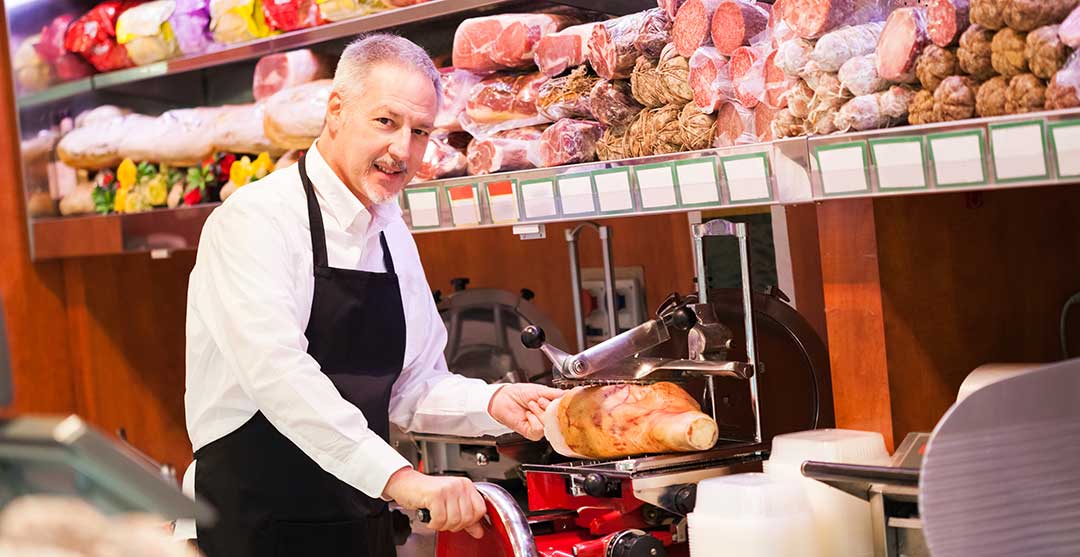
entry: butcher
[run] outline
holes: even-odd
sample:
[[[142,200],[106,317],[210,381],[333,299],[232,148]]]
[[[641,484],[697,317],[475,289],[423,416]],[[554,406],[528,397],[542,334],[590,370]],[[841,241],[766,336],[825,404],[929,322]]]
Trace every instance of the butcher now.
[[[443,354],[446,331],[432,299],[416,247],[395,200],[420,165],[440,102],[439,75],[424,50],[402,37],[378,34],[356,40],[344,50],[334,76],[323,132],[298,162],[236,192],[206,220],[189,284],[186,333],[186,421],[195,456],[184,483],[218,510],[216,524],[196,524],[198,545],[207,557],[395,555],[389,500],[406,509],[429,509],[432,529],[467,532],[479,538],[486,504],[468,479],[420,474],[388,442],[391,424],[409,430],[466,436],[497,435],[515,431],[534,441],[544,436],[539,416],[562,391],[533,384],[493,385],[449,373]]]

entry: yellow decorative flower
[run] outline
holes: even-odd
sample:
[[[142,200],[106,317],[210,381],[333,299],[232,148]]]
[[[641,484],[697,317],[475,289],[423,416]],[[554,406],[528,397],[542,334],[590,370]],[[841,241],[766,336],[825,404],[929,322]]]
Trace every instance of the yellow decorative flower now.
[[[125,212],[127,199],[130,188],[122,186],[117,189],[114,200],[114,212],[121,213]]]
[[[120,187],[123,188],[131,187],[135,183],[137,172],[136,166],[131,159],[124,159],[120,164],[117,169],[116,177]]]
[[[273,170],[274,164],[269,155],[268,152],[261,152],[258,156],[252,163],[253,177],[255,180],[263,178]]]
[[[160,206],[165,205],[168,195],[168,190],[164,176],[160,174],[152,179],[147,183],[146,191],[149,203],[153,206]]]
[[[230,168],[229,179],[232,182],[238,187],[245,185],[250,181],[253,172],[251,160],[248,156],[244,156],[233,163]]]

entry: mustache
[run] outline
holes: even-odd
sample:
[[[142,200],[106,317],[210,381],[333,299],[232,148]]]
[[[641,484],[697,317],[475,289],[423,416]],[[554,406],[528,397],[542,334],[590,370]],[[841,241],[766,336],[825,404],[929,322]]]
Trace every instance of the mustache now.
[[[391,159],[381,158],[383,159],[377,159],[374,164],[377,164],[387,169],[389,169],[395,172],[406,172],[408,169],[408,165],[407,161],[398,161]]]

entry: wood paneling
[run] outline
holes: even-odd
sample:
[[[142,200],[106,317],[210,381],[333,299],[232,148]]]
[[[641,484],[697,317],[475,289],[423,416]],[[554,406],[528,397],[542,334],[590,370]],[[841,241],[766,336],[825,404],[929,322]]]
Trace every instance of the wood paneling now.
[[[82,217],[68,217],[38,220],[32,223],[31,227],[35,254],[38,260],[69,257],[80,255],[102,255],[123,252],[123,239],[121,217],[116,215],[105,217],[95,215]]]
[[[798,310],[807,320],[824,342],[828,342],[822,279],[817,207],[812,204],[785,206],[784,211],[787,222],[787,237],[790,248],[791,268]]]

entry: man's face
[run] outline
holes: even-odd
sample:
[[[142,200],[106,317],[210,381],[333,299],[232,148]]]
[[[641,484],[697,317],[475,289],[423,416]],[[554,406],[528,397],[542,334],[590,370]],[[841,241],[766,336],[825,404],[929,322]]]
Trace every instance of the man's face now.
[[[393,64],[379,64],[371,69],[360,88],[359,94],[345,99],[336,91],[331,94],[328,109],[326,134],[330,139],[328,162],[365,205],[382,203],[398,195],[420,166],[437,113],[437,97],[433,83],[420,72]]]

